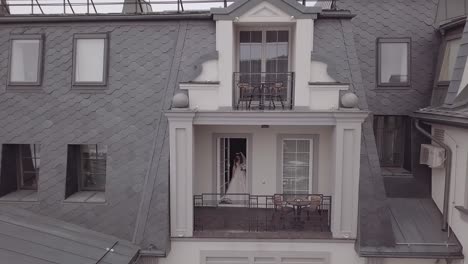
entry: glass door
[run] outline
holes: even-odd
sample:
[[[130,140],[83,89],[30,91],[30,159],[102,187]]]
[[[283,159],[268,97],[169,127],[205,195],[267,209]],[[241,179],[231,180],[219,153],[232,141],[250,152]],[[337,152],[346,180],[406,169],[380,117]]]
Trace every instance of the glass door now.
[[[283,194],[307,194],[312,192],[312,147],[313,141],[310,139],[296,139],[293,138],[289,139],[284,139],[282,143],[282,168],[283,172],[282,185]]]
[[[218,176],[218,189],[220,194],[223,195],[225,194],[229,183],[230,161],[230,142],[228,138],[220,138],[219,141],[219,146],[218,171],[219,169]]]
[[[252,76],[250,81],[260,81],[260,77],[259,73],[266,73],[266,79],[276,80],[276,76],[279,74],[284,74],[289,72],[289,30],[254,30],[252,31],[240,31],[239,36],[239,72],[244,74],[246,76]]]
[[[217,145],[218,150],[217,151],[217,186],[219,194],[223,196],[228,194],[231,195],[243,194],[248,193],[248,177],[246,168],[248,164],[246,159],[249,154],[247,152],[247,138],[237,137],[219,137]]]

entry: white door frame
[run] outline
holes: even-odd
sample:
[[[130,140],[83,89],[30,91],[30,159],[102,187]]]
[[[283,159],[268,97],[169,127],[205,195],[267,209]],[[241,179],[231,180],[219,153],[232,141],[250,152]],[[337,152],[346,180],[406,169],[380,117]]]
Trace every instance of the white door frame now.
[[[219,184],[218,180],[219,166],[219,138],[246,138],[246,167],[247,189],[248,193],[252,194],[252,161],[252,134],[245,133],[213,133],[213,139],[212,143],[213,147],[213,156],[212,189],[212,193],[219,193]]]

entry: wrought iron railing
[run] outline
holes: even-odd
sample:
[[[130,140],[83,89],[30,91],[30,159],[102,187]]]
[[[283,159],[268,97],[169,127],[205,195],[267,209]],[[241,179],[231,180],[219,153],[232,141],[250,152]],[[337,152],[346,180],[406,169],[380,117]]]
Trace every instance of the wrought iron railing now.
[[[0,0],[0,16],[5,15],[38,15],[61,14],[75,15],[76,14],[113,14],[117,13],[134,14],[158,13],[171,11],[180,13],[207,10],[214,7],[227,7],[238,0]],[[319,6],[326,10],[332,10],[336,9],[336,0],[298,0],[298,3],[308,6]]]
[[[276,73],[269,73],[265,72],[255,73],[248,73],[234,72],[233,92],[234,94],[233,108],[236,110],[292,110],[294,105],[294,72]]]
[[[194,196],[194,231],[211,233],[216,232],[244,232],[248,233],[257,232],[267,232],[296,231],[305,236],[308,234],[320,234],[326,232],[330,232],[331,216],[332,197],[318,194],[292,195],[294,194],[282,195],[284,201],[281,206],[275,200],[275,196],[271,195],[233,194],[206,193]],[[307,198],[312,196],[320,198],[312,201]],[[298,199],[303,202],[298,202]]]

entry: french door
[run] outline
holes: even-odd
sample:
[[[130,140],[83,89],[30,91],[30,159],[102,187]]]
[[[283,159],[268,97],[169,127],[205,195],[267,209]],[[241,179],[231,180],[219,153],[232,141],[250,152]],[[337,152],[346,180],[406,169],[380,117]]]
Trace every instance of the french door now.
[[[286,194],[303,194],[312,193],[312,179],[313,141],[312,139],[290,138],[285,138],[282,142],[282,191]]]
[[[261,30],[243,30],[239,31],[239,47],[238,51],[239,61],[239,71],[245,80],[242,81],[247,82],[260,82],[262,77],[260,73],[264,73],[263,79],[268,81],[283,78],[283,75],[289,72],[290,56],[290,37],[289,30],[285,29],[276,30],[270,29],[263,29]]]
[[[236,156],[242,156],[246,158],[248,157],[249,153],[247,153],[247,138],[241,137],[218,137],[217,140],[217,176],[216,180],[217,184],[217,192],[222,195],[226,194],[229,188],[229,185],[234,175],[232,170],[234,165]],[[246,164],[247,160],[243,160],[244,165],[249,166]],[[247,190],[249,186],[245,186]]]
[[[228,138],[219,138],[218,143],[218,181],[217,179],[219,193],[221,194],[225,194],[227,190],[229,183],[229,177],[231,165],[230,148],[230,142]]]

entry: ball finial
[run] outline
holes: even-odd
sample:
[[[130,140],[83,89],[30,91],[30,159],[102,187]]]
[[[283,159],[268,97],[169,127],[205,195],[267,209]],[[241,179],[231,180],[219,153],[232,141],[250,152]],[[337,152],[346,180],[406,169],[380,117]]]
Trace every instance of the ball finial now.
[[[189,106],[189,100],[188,96],[184,93],[180,92],[180,93],[175,94],[172,100],[172,107],[175,108],[188,108]]]
[[[341,103],[343,107],[348,108],[356,108],[358,105],[358,98],[356,95],[356,94],[350,92],[345,94],[341,97]]]

